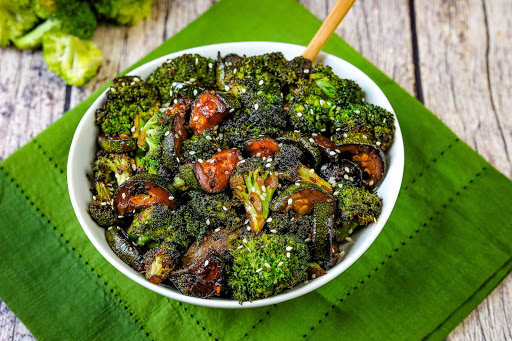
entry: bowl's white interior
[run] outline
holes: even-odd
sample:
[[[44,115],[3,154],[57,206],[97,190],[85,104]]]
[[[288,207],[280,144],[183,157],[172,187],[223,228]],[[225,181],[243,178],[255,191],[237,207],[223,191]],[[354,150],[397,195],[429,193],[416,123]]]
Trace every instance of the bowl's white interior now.
[[[383,199],[383,211],[377,223],[373,223],[353,235],[354,245],[347,250],[345,257],[340,263],[328,271],[326,275],[299,285],[278,295],[269,298],[241,304],[237,301],[223,298],[203,299],[185,296],[172,287],[151,284],[143,276],[119,259],[110,248],[105,239],[104,230],[92,220],[88,212],[88,206],[91,200],[90,184],[86,176],[92,172],[90,166],[96,151],[96,138],[98,130],[95,124],[95,110],[106,100],[103,92],[84,115],[76,130],[70,150],[67,172],[69,193],[75,213],[84,231],[95,247],[110,263],[124,274],[141,285],[160,294],[180,301],[209,307],[232,308],[258,307],[282,302],[305,294],[325,284],[340,274],[356,261],[368,248],[380,233],[390,214],[397,199],[402,179],[404,164],[404,152],[401,132],[397,121],[395,119],[396,129],[395,141],[387,154],[387,174],[377,192]],[[141,76],[144,80],[155,69],[168,59],[187,53],[195,53],[215,59],[219,50],[222,55],[234,53],[247,56],[279,51],[288,59],[300,55],[305,48],[301,46],[281,43],[265,42],[243,42],[203,46],[174,53],[146,63],[128,74]],[[381,106],[388,110],[394,111],[383,93],[371,79],[351,64],[335,56],[321,52],[315,62],[331,66],[334,72],[341,77],[355,80],[365,92],[367,102]]]

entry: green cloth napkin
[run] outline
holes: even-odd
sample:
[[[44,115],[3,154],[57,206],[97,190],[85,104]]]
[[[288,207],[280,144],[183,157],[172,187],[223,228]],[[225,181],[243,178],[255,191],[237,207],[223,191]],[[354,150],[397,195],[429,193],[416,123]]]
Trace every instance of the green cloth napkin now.
[[[397,114],[404,136],[406,166],[401,192],[392,215],[379,237],[365,254],[343,274],[323,287],[305,296],[273,306],[240,310],[211,309],[177,302],[154,293],[131,281],[102,258],[86,237],[76,219],[68,196],[65,171],[69,147],[75,128],[87,108],[105,87],[99,90],[2,163],[0,167],[0,216],[2,220],[0,244],[0,296],[37,338],[53,340],[69,339],[130,340],[192,339],[203,340],[261,339],[294,340],[301,339],[390,340],[443,339],[511,271],[512,240],[511,227],[512,183],[468,147],[422,105],[335,35],[329,40],[324,50],[345,59],[361,69],[375,81],[386,94]],[[293,0],[223,0],[190,25],[139,62],[134,67],[160,56],[186,48],[213,43],[254,40],[287,42],[306,45],[321,24],[317,19]]]

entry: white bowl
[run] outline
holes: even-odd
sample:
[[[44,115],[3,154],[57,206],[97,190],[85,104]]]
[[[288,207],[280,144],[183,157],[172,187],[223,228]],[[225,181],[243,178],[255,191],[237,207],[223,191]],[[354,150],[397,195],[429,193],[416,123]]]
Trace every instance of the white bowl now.
[[[348,249],[343,260],[328,271],[326,275],[310,281],[306,284],[302,283],[275,296],[241,304],[236,300],[221,298],[204,299],[185,296],[171,286],[155,285],[147,281],[145,277],[119,259],[110,248],[105,239],[105,230],[94,222],[88,212],[88,207],[92,199],[90,189],[91,185],[86,175],[92,173],[91,166],[97,147],[96,140],[98,129],[95,124],[95,111],[106,99],[104,91],[86,112],[76,129],[70,149],[67,171],[68,187],[71,200],[75,213],[84,231],[97,250],[116,268],[131,279],[152,291],[176,300],[203,306],[222,308],[243,308],[264,306],[278,303],[298,297],[315,290],[338,276],[357,260],[369,247],[377,237],[384,226],[396,202],[402,179],[404,164],[404,150],[400,127],[395,119],[396,130],[394,143],[387,153],[387,173],[377,192],[383,199],[383,209],[377,223],[373,223],[353,234],[354,245]],[[233,53],[248,56],[280,51],[288,59],[301,55],[305,48],[297,45],[271,42],[240,42],[204,46],[176,52],[149,62],[131,71],[128,75],[138,75],[144,79],[154,70],[169,58],[174,58],[186,53],[195,53],[215,59],[219,50],[222,55]],[[315,62],[331,66],[335,74],[345,78],[355,80],[365,92],[367,102],[378,105],[393,113],[391,105],[379,87],[365,74],[351,64],[335,56],[321,52]]]

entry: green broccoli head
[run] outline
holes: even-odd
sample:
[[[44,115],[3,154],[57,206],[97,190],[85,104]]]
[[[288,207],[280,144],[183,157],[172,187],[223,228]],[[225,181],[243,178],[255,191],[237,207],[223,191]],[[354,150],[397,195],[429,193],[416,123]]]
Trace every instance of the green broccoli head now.
[[[101,181],[106,181],[110,183],[115,183],[111,186],[119,186],[131,176],[134,172],[135,164],[135,160],[127,154],[111,154],[101,151],[97,153],[97,157],[92,166],[93,170],[95,173],[95,179]]]
[[[218,135],[210,129],[208,128],[202,131],[202,133],[195,135],[188,139],[184,141],[182,148],[182,156],[180,159],[182,163],[190,163],[200,159],[203,160],[209,160],[217,151],[228,149],[228,148],[221,137],[224,135]]]
[[[153,86],[143,81],[138,76],[124,76],[115,78],[112,85],[106,94],[107,100],[96,112],[96,122],[107,136],[131,135],[138,136],[141,128],[158,110],[158,92]]]
[[[280,77],[284,82],[286,84],[295,85],[299,80],[303,79],[308,78],[312,68],[312,63],[309,59],[299,56],[287,62],[285,66],[280,70]]]
[[[262,127],[257,124],[255,124],[244,121],[242,117],[238,117],[234,119],[229,118],[219,126],[219,131],[222,135],[224,140],[230,148],[237,148],[243,151],[244,145],[246,140],[265,136],[270,137],[274,137],[278,136],[281,130],[277,127]]]
[[[382,210],[382,199],[376,194],[369,191],[364,188],[342,183],[336,184],[336,190],[334,194],[338,201],[338,218],[336,224],[338,229],[349,226],[353,228],[359,226],[365,226],[378,218]]]
[[[103,60],[103,56],[101,51],[93,42],[81,39],[65,33],[49,33],[44,35],[43,40],[43,57],[50,71],[54,72],[68,84],[76,86],[82,86],[95,76]]]
[[[21,36],[35,25],[36,25],[39,20],[33,9],[29,0],[0,0],[0,46],[7,46],[17,38]]]
[[[145,242],[149,240],[153,240],[161,242],[169,242],[184,246],[189,245],[190,239],[186,229],[187,227],[182,214],[183,210],[172,210],[166,205],[154,205],[140,212],[135,215],[133,221],[128,230],[132,238],[136,238],[140,242]]]
[[[309,257],[309,250],[305,243],[291,235],[263,234],[239,242],[236,248],[232,251],[233,261],[232,265],[227,267],[228,279],[227,285],[232,292],[234,298],[240,301],[250,301],[266,298],[279,293],[283,290],[307,279],[307,264]]]
[[[278,186],[278,179],[276,174],[271,168],[272,165],[269,163],[265,164],[260,158],[252,157],[242,162],[239,162],[235,170],[230,177],[230,185],[234,196],[238,198],[244,205],[251,229],[254,234],[258,234],[263,228],[270,212],[269,208],[272,197]]]
[[[287,213],[281,213],[273,212],[270,217],[272,220],[268,223],[267,227],[272,233],[283,234],[287,234],[295,236],[300,240],[306,240],[310,236],[314,221],[313,215],[304,215],[302,216],[295,214],[293,210],[291,210]]]
[[[189,96],[191,91],[193,97],[195,89],[199,93],[197,90],[199,84],[205,87],[209,88],[214,86],[216,81],[215,64],[215,60],[201,56],[197,54],[186,54],[167,61],[158,68],[147,78],[147,82],[154,85],[158,89],[162,103],[171,103],[179,97],[184,95]]]
[[[40,0],[35,2],[34,8],[39,15],[44,15],[47,11],[48,17],[44,22],[31,31],[13,41],[19,49],[34,49],[40,47],[43,39],[44,35],[50,32],[63,32],[77,37],[81,39],[91,39],[97,24],[96,18],[87,1],[53,0]]]
[[[134,25],[139,21],[147,18],[150,14],[153,0],[92,0],[92,4],[97,13],[102,17],[108,20],[114,21],[122,25]]]
[[[236,210],[241,206],[239,201],[231,197],[225,193],[212,194],[196,191],[189,191],[188,195],[189,200],[186,205],[194,217],[194,220],[198,221],[209,229],[225,229],[234,230],[240,227],[243,223]]]
[[[290,122],[294,128],[311,133],[322,133],[328,130],[338,107],[342,108],[351,103],[358,104],[362,104],[364,100],[364,94],[358,85],[354,82],[350,80],[342,79],[334,74],[331,68],[327,66],[318,65],[311,71],[311,75],[309,79],[301,79],[296,83],[297,87],[291,91],[287,98],[289,102],[287,105]]]
[[[167,129],[168,121],[167,117],[164,113],[158,112],[151,117],[141,129],[138,138],[138,143],[140,150],[145,152],[144,156],[140,158],[140,164],[148,173],[157,174],[163,161],[162,160],[162,144],[165,134],[169,134]]]
[[[356,142],[365,143],[370,143],[378,146],[383,150],[387,150],[393,142],[395,130],[394,117],[392,113],[381,107],[367,103],[360,105],[349,105],[344,109],[336,111],[331,129],[331,133],[336,134],[336,142],[344,144]]]

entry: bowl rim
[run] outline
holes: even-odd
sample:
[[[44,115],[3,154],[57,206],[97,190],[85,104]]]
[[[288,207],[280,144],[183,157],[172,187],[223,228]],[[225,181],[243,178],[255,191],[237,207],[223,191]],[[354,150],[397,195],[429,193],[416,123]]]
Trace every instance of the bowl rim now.
[[[348,268],[365,253],[381,232],[395,205],[400,190],[404,168],[404,149],[401,131],[396,115],[389,101],[377,84],[361,70],[350,63],[337,56],[321,51],[315,63],[322,60],[334,58],[334,60],[364,79],[364,83],[370,85],[374,94],[382,101],[379,105],[394,113],[396,130],[394,141],[390,151],[394,150],[395,154],[392,161],[392,166],[396,173],[393,173],[393,180],[394,184],[389,191],[385,204],[392,205],[390,209],[382,213],[377,224],[372,223],[373,227],[372,232],[355,250],[350,258],[345,258],[332,268],[328,270],[327,274],[306,283],[301,283],[290,290],[286,290],[277,295],[264,299],[241,303],[234,299],[220,298],[209,298],[205,299],[187,296],[168,285],[155,285],[146,280],[144,276],[120,260],[110,249],[106,250],[94,234],[92,229],[104,229],[95,223],[80,203],[73,179],[76,173],[76,161],[81,155],[79,139],[86,131],[97,107],[105,100],[105,95],[109,88],[102,92],[86,111],[76,128],[70,148],[67,167],[67,175],[68,189],[73,209],[82,228],[87,236],[94,246],[107,261],[127,277],[146,288],[162,295],[179,301],[201,306],[231,309],[261,307],[286,301],[306,294],[324,285],[338,276]],[[139,75],[143,69],[152,67],[151,72],[167,60],[188,53],[204,54],[204,50],[249,50],[253,49],[260,50],[259,54],[271,52],[302,51],[306,47],[298,45],[286,43],[259,41],[245,41],[205,45],[174,52],[147,62],[130,71],[126,75]],[[384,178],[383,184],[390,175],[389,171]],[[85,173],[83,178],[87,178]],[[358,80],[358,84],[362,81]]]

